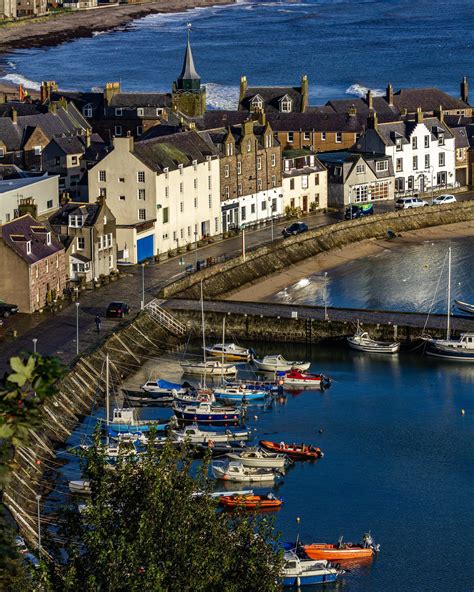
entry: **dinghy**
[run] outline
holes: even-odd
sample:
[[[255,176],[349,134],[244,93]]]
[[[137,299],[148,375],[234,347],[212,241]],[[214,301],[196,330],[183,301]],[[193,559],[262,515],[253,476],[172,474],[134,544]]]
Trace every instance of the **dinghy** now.
[[[220,480],[236,482],[266,482],[276,480],[281,474],[272,469],[254,468],[244,466],[241,462],[235,461],[225,462],[227,461],[214,461],[211,466],[214,477]]]
[[[250,349],[239,346],[234,343],[219,343],[209,347],[205,347],[204,350],[207,354],[227,360],[234,361],[249,362],[252,357],[252,353]]]
[[[68,483],[70,492],[74,494],[78,494],[87,495],[91,493],[90,480],[72,480]]]
[[[309,445],[304,445],[298,446],[294,444],[289,445],[283,441],[279,443],[270,441],[260,440],[259,444],[265,449],[275,452],[285,454],[294,460],[312,460],[322,458],[324,455],[320,448]]]
[[[253,361],[258,370],[269,372],[288,371],[292,369],[296,369],[302,371],[307,371],[310,366],[310,362],[298,361],[289,361],[279,354],[274,355],[268,355],[260,360],[254,358]]]
[[[283,384],[284,389],[291,390],[305,388],[326,388],[330,386],[330,379],[321,374],[315,374],[303,372],[296,370],[291,370],[285,373],[281,380]]]
[[[285,454],[273,453],[259,447],[251,447],[239,452],[226,454],[229,459],[241,462],[244,466],[251,467],[261,468],[284,469],[288,462],[288,458]]]
[[[231,441],[246,441],[250,436],[250,430],[244,430],[234,431],[228,429],[224,431],[218,431],[202,430],[196,425],[189,425],[180,430],[174,430],[171,434],[171,440],[180,443],[188,441],[193,444],[204,444],[211,446],[215,443],[227,443]]]
[[[336,544],[316,543],[301,546],[305,553],[310,559],[317,560],[325,559],[329,561],[358,560],[363,560],[372,559],[375,553],[380,552],[380,545],[374,543],[373,539],[370,533],[365,533],[361,543],[356,544],[349,542],[343,542],[342,536]]]
[[[248,389],[243,385],[238,386],[226,386],[214,388],[214,396],[218,399],[222,399],[230,401],[248,402],[265,399],[268,394],[269,393],[265,390]]]

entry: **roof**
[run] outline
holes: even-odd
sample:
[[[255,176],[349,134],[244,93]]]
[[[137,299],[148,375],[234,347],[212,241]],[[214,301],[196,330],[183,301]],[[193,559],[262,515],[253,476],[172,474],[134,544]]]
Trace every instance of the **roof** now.
[[[287,95],[292,101],[292,112],[300,112],[302,107],[302,93],[300,87],[287,87],[283,86],[279,87],[261,86],[263,87],[248,87],[239,105],[239,110],[251,111],[251,101],[257,94],[263,100],[265,113],[280,112],[280,101]]]
[[[347,113],[351,108],[355,108],[358,113],[367,116],[369,110],[369,104],[365,98],[350,98],[348,99],[343,99],[331,100],[326,103],[326,106],[331,108],[337,113]],[[383,116],[388,120],[396,118],[399,116],[399,111],[397,107],[389,105],[385,97],[377,96],[372,96],[372,102],[373,108],[379,116]]]
[[[18,116],[28,115],[40,113],[43,113],[47,111],[47,106],[42,105],[38,102],[30,102],[10,101],[6,103],[0,104],[0,117],[11,117],[14,108],[16,111]]]
[[[243,130],[243,126],[240,124],[227,128],[222,127],[214,129],[206,130],[200,132],[201,137],[204,138],[207,143],[211,144],[222,154],[224,154],[224,143],[229,133],[231,133],[236,145],[236,152],[239,151],[242,138],[244,138]],[[259,148],[265,148],[264,139],[264,135],[267,129],[266,126],[261,125],[256,121],[254,121],[252,132],[256,138]],[[274,136],[272,132],[271,134],[273,146],[277,146],[280,144]]]
[[[207,129],[211,129],[236,125],[243,123],[248,117],[248,112],[244,111],[228,110],[209,110],[204,113],[202,118],[196,120],[197,127],[202,130]]]
[[[450,128],[450,130],[453,135],[455,139],[455,148],[469,148],[469,140],[467,132],[466,127],[460,127]]]
[[[366,123],[366,117],[360,114],[352,115],[345,113],[334,113],[307,112],[303,113],[269,113],[267,118],[273,130],[277,132],[297,131],[340,132],[347,132],[360,133],[365,129]]]
[[[9,117],[0,117],[0,142],[4,144],[8,151],[16,151],[21,150],[22,129],[19,125],[14,123]]]
[[[418,125],[424,125],[431,133],[432,140],[433,139],[437,138],[438,132],[442,131],[447,138],[452,138],[453,134],[445,124],[435,117],[426,118],[426,116],[421,124],[419,124],[412,120],[407,120],[395,122],[378,124],[377,129],[378,134],[386,146],[395,146],[397,138],[401,138],[403,144],[409,143],[412,132]]]
[[[81,215],[86,217],[83,226],[92,226],[95,224],[101,208],[101,204],[97,203],[68,202],[70,203],[65,204],[49,218],[49,221],[52,226],[67,226],[69,223],[69,216],[77,216]]]
[[[72,155],[79,154],[83,154],[85,151],[85,146],[83,142],[76,136],[72,137],[66,137],[54,138],[52,141],[64,152],[62,153]]]
[[[439,109],[440,105],[444,110],[462,110],[470,107],[469,105],[460,99],[457,99],[439,89],[433,87],[431,88],[416,88],[402,89],[394,93],[393,100],[394,104],[399,110],[406,109],[410,112],[415,112],[419,106],[425,112],[429,111],[433,112]]]
[[[36,184],[51,178],[58,175],[48,175],[48,173],[44,173],[42,176],[36,177],[24,177],[13,179],[8,179],[0,180],[0,194],[10,192],[8,191],[13,191]]]
[[[188,131],[143,141],[135,143],[133,151],[134,155],[151,169],[157,172],[163,172],[164,167],[170,170],[176,170],[180,164],[187,166],[191,165],[193,161],[202,162],[206,161],[208,156],[214,156],[216,153],[206,141],[195,131]]]
[[[109,106],[116,107],[132,108],[147,107],[160,108],[171,107],[171,95],[166,93],[116,93],[110,100]]]
[[[183,64],[182,70],[177,80],[200,80],[200,77],[197,72],[195,68],[193,58],[192,51],[190,43],[189,31],[188,29],[188,33],[187,44]]]
[[[66,135],[73,136],[80,134],[86,129],[91,127],[84,119],[73,105],[68,105],[67,109],[61,107],[57,108],[56,112],[51,112],[18,117],[18,125],[23,131],[24,136],[23,141],[31,132],[35,128],[40,128],[49,140]]]
[[[327,168],[331,177],[338,177],[344,182],[350,174],[356,164],[362,159],[371,170],[377,178],[387,178],[393,176],[393,166],[391,157],[384,154],[370,153],[357,153],[344,150],[342,151],[319,153],[318,157]],[[377,170],[376,165],[376,161],[388,161],[388,166],[386,170]],[[341,173],[335,174],[336,167],[340,167]]]
[[[48,245],[46,240],[47,234],[51,229],[48,223],[36,221],[31,215],[27,214],[11,221],[0,227],[0,236],[6,245],[12,249],[15,253],[30,265],[35,263],[56,253],[63,251],[63,247],[61,243],[55,235],[51,232],[51,243]],[[31,253],[27,254],[27,242],[31,241]]]

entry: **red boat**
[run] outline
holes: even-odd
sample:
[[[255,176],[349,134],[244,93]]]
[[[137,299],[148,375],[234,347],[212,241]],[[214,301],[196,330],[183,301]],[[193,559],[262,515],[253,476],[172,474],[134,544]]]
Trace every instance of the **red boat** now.
[[[285,373],[282,379],[283,386],[288,390],[306,388],[327,388],[330,384],[330,380],[322,374],[315,374],[303,372],[297,369],[293,369]]]
[[[236,508],[258,510],[279,509],[284,501],[276,497],[272,493],[265,495],[242,495],[236,494],[229,496],[220,496],[220,504],[227,508]]]
[[[336,544],[316,543],[302,546],[303,550],[310,559],[317,560],[340,561],[357,561],[361,562],[371,560],[376,552],[378,553],[381,545],[375,544],[370,533],[365,533],[361,543],[356,544],[349,542],[343,542],[342,536]]]
[[[311,445],[304,445],[298,446],[294,444],[289,445],[283,441],[279,443],[261,440],[259,443],[264,448],[273,452],[284,453],[294,460],[318,459],[323,457],[324,455],[320,448],[314,447]]]

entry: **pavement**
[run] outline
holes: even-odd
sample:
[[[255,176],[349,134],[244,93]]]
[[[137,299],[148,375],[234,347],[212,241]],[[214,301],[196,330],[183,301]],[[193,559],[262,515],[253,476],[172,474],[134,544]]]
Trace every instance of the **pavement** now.
[[[160,263],[124,267],[122,276],[118,281],[110,283],[98,289],[85,291],[79,294],[79,308],[72,303],[55,313],[18,314],[4,320],[4,325],[0,329],[0,375],[7,367],[9,358],[21,352],[33,351],[33,339],[37,339],[36,345],[37,351],[43,355],[55,355],[65,364],[71,364],[77,355],[88,351],[97,346],[105,337],[122,324],[124,325],[139,312],[142,299],[142,281],[144,285],[146,302],[150,301],[163,285],[185,274],[184,268],[191,263],[195,269],[196,262],[211,257],[233,257],[242,250],[242,235],[202,247]],[[246,230],[245,235],[246,251],[267,244],[281,238],[281,230],[292,222],[286,220],[253,230]],[[340,213],[319,213],[307,216],[302,219],[311,229],[335,223],[343,217]],[[122,320],[105,318],[106,306],[113,301],[122,301],[129,304],[131,311],[129,319]],[[393,202],[376,204],[376,213],[384,213],[393,210]],[[458,200],[474,199],[474,192],[465,192],[456,196]],[[95,319],[96,315],[100,315],[102,322],[100,333],[96,332]],[[77,323],[79,327],[79,347],[76,339]],[[12,331],[17,331],[17,338],[11,337]]]

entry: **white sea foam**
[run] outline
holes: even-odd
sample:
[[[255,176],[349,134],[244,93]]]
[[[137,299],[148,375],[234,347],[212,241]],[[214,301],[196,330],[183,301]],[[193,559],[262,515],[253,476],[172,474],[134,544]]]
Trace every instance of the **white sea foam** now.
[[[8,61],[7,63],[8,67],[12,70],[16,70],[16,63],[11,61]]]
[[[21,84],[26,88],[33,90],[40,90],[40,84],[34,81],[28,79],[19,74],[8,74],[1,78],[0,80],[17,85]]]
[[[371,90],[373,96],[384,96],[384,91],[380,89],[370,89],[367,87],[357,83],[355,83],[346,89],[345,93],[351,95],[359,97],[365,97],[368,91]]]
[[[230,86],[213,83],[206,83],[207,99],[207,105],[213,108],[226,110],[236,109],[238,101],[239,89],[237,86]]]

